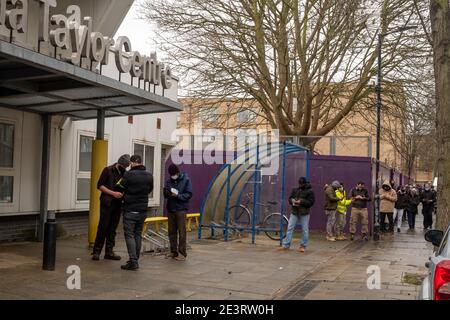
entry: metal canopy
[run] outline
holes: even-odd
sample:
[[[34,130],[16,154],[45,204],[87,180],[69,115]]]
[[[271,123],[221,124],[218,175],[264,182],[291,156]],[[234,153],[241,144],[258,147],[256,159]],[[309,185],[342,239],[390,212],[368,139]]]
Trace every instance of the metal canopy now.
[[[9,108],[42,114],[61,115],[69,116],[77,120],[91,119],[96,118],[98,109],[104,109],[106,117],[144,114],[177,111],[181,111],[181,105],[175,101],[82,68],[30,50],[0,40],[0,107]]]

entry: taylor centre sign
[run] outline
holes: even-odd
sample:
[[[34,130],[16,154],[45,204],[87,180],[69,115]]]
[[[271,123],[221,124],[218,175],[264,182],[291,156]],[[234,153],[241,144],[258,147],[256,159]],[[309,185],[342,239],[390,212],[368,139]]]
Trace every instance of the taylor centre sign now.
[[[38,41],[50,42],[52,46],[67,50],[69,54],[62,58],[75,65],[80,65],[83,58],[87,58],[92,62],[106,66],[109,62],[109,50],[114,53],[116,67],[122,73],[128,73],[132,76],[155,85],[161,85],[165,89],[169,89],[171,85],[172,75],[170,67],[158,61],[156,53],[152,52],[147,56],[132,50],[131,43],[128,37],[124,36],[117,37],[117,41],[100,33],[92,30],[92,17],[81,17],[81,10],[79,6],[73,5],[68,6],[66,11],[67,15],[58,14],[49,16],[50,7],[57,7],[57,0],[31,0],[39,3],[39,18]],[[28,29],[28,0],[0,0],[0,23],[12,32],[27,33]]]

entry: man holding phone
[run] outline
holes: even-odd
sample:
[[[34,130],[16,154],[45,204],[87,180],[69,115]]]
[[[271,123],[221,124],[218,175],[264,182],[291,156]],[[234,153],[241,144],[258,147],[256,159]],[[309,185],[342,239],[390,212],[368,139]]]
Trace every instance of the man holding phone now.
[[[182,261],[186,260],[187,255],[186,244],[186,214],[189,208],[189,201],[192,196],[192,184],[186,173],[181,173],[179,169],[175,164],[171,164],[168,169],[170,177],[166,182],[163,191],[164,196],[167,200],[166,206],[168,213],[168,229],[170,245],[170,253],[168,256],[175,259],[175,260]]]
[[[299,187],[292,190],[289,200],[292,210],[290,215],[286,237],[283,242],[282,247],[278,248],[279,251],[285,251],[289,250],[291,245],[293,233],[299,219],[302,229],[302,236],[299,251],[301,253],[305,252],[309,239],[309,227],[310,209],[313,205],[315,201],[315,195],[310,184],[304,176],[299,179]]]
[[[367,202],[371,201],[368,190],[365,187],[364,182],[360,181],[355,188],[351,190],[350,194],[352,202],[352,206],[350,222],[350,234],[351,240],[354,240],[354,236],[356,232],[357,224],[361,220],[361,229],[362,239],[368,240],[368,217]]]

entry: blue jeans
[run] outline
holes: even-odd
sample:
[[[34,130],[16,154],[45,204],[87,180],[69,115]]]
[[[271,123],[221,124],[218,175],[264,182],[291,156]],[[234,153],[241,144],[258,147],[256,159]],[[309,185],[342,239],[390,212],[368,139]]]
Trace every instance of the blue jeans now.
[[[290,216],[287,230],[286,237],[283,242],[283,247],[288,248],[289,248],[291,244],[294,231],[298,221],[299,219],[302,229],[302,236],[300,246],[306,248],[308,244],[309,236],[309,223],[310,215],[303,215],[297,216],[291,213]]]

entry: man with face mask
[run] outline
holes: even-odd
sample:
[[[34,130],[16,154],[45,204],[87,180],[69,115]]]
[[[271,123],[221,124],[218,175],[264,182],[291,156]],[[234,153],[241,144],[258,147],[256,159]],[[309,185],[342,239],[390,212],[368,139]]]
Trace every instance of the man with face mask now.
[[[423,206],[422,211],[423,217],[424,215],[423,225],[425,230],[433,228],[432,227],[433,221],[432,212],[433,214],[434,204],[436,201],[436,194],[431,190],[431,186],[428,182],[426,185],[425,183],[424,189],[420,196],[420,202],[421,200]]]
[[[97,188],[102,192],[100,198],[100,220],[98,226],[97,233],[92,255],[93,260],[98,261],[106,240],[105,254],[104,258],[111,260],[121,260],[120,256],[114,254],[113,250],[115,243],[116,230],[120,219],[123,193],[117,191],[116,186],[117,182],[121,179],[126,171],[126,169],[130,164],[130,157],[127,153],[120,157],[116,163],[103,169],[97,184]]]
[[[192,185],[190,180],[186,173],[181,173],[179,169],[175,164],[171,164],[168,169],[170,177],[166,182],[163,191],[164,196],[167,200],[166,206],[168,213],[168,229],[170,245],[170,253],[168,256],[175,259],[175,260],[182,261],[186,260],[187,255],[186,246],[186,214],[188,209],[189,201],[192,196]]]
[[[397,219],[397,232],[401,232],[401,227],[403,219],[404,210],[406,209],[407,205],[407,199],[408,197],[405,186],[402,186],[397,193],[397,200],[395,204],[394,209],[393,215],[394,219]]]
[[[277,250],[283,251],[287,251],[291,245],[293,233],[297,224],[298,219],[299,220],[302,228],[302,236],[299,251],[301,253],[305,252],[309,239],[309,229],[310,209],[313,205],[315,201],[315,196],[310,184],[304,176],[299,179],[299,184],[298,188],[293,189],[289,198],[289,202],[291,205],[292,211],[289,220],[286,236],[281,247]]]
[[[379,192],[380,198],[380,227],[382,232],[386,232],[386,227],[385,220],[387,215],[389,223],[389,232],[394,232],[394,221],[393,214],[395,203],[397,200],[397,195],[396,191],[392,188],[390,184],[386,182],[384,182]]]

